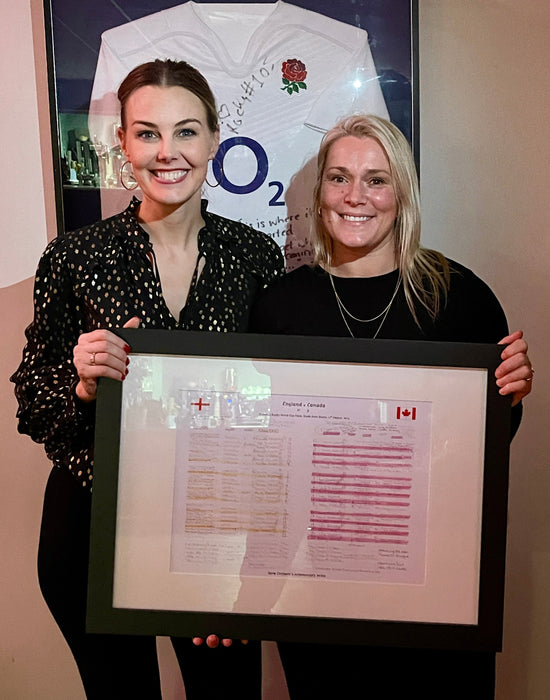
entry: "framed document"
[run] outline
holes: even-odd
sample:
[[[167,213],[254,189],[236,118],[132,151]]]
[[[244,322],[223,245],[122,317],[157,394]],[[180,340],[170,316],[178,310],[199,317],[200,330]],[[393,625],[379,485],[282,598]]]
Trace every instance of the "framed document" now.
[[[102,380],[98,393],[88,612],[89,631],[187,636],[215,633],[236,638],[267,639],[496,650],[501,645],[510,416],[510,401],[500,396],[493,378],[501,349],[490,345],[143,330],[120,331],[133,350],[126,381]]]

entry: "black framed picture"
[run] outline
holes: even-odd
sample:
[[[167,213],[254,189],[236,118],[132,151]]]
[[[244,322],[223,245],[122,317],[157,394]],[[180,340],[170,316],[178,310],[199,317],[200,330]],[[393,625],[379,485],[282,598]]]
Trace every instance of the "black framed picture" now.
[[[337,3],[327,0],[302,0],[268,3],[211,3],[159,0],[145,5],[138,0],[82,0],[77,7],[68,0],[45,0],[58,224],[59,231],[72,230],[123,210],[132,195],[121,186],[120,171],[124,161],[117,134],[119,119],[116,92],[121,79],[137,64],[158,58],[185,59],[204,73],[217,99],[221,133],[220,147],[207,180],[215,186],[204,188],[212,212],[247,223],[273,237],[285,252],[289,269],[312,258],[308,235],[316,152],[323,133],[341,117],[354,112],[372,112],[390,118],[408,136],[418,161],[418,16],[416,0],[343,0]]]
[[[502,636],[510,400],[500,396],[492,378],[500,359],[497,345],[137,330],[119,332],[132,348],[130,371],[125,381],[101,380],[98,394],[88,609],[88,631],[193,636],[215,632],[235,638],[341,642],[410,647],[499,650]]]

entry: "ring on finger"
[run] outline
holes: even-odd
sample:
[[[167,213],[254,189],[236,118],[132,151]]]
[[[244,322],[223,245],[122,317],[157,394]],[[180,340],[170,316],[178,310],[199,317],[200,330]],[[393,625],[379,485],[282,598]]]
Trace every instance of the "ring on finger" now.
[[[90,365],[94,366],[96,364],[95,359],[96,353],[94,352],[93,351],[90,355]]]
[[[535,371],[533,367],[530,368],[531,374],[532,375],[525,380],[529,382],[532,381],[535,373]]]

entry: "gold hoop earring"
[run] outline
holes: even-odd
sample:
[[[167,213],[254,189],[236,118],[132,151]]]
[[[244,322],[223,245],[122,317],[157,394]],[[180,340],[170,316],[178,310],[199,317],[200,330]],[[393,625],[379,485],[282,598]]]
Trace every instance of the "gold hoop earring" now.
[[[125,169],[127,165],[132,163],[127,159],[122,165],[120,169],[120,181],[123,188],[129,191],[132,191],[138,188],[138,183],[134,175],[133,170],[128,172],[127,173]]]
[[[223,180],[224,175],[223,174],[223,168],[220,162],[219,162],[217,158],[213,158],[212,163],[215,161],[219,170],[221,176],[219,180],[216,180],[216,184],[212,185],[214,184],[209,183],[207,178],[205,176],[205,181],[208,186],[212,188],[218,187],[221,183]],[[213,170],[214,177],[215,176],[216,176],[214,172]]]

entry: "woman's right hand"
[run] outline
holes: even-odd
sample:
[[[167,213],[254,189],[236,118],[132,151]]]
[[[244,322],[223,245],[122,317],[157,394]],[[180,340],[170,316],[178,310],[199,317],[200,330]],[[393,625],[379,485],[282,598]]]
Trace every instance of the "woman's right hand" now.
[[[79,336],[78,343],[73,350],[73,361],[79,377],[79,381],[76,387],[76,395],[81,401],[90,402],[96,399],[97,393],[97,380],[101,377],[109,377],[114,379],[123,380],[127,373],[129,347],[125,341],[107,329],[99,329]],[[137,328],[140,322],[138,317],[132,317],[122,328]]]

